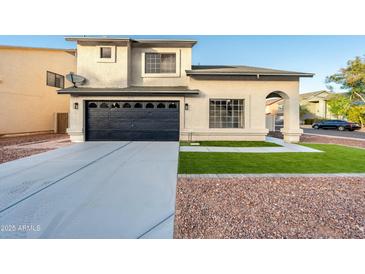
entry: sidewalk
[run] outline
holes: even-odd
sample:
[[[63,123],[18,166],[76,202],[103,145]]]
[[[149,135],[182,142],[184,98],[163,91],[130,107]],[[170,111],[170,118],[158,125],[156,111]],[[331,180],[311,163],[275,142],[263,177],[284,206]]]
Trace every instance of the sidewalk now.
[[[270,137],[266,137],[266,141],[280,145],[282,147],[219,147],[213,146],[215,147],[209,146],[181,146],[180,149],[181,152],[220,152],[241,153],[276,153],[299,152],[322,152],[322,151],[303,146],[295,144],[287,143],[281,139]]]

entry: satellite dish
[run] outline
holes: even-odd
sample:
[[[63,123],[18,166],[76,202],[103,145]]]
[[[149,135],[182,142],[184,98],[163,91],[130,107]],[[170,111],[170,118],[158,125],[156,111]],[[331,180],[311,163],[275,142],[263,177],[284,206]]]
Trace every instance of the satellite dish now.
[[[66,75],[66,79],[71,82],[73,83],[74,87],[77,87],[76,84],[82,85],[85,81],[86,79],[82,76],[75,74],[72,72],[70,72],[70,73]]]

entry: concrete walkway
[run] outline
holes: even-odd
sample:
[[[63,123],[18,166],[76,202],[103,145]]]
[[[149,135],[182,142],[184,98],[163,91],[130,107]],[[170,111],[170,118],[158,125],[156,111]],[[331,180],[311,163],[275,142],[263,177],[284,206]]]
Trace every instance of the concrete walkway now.
[[[178,156],[178,142],[86,142],[21,159],[0,165],[0,224],[8,226],[6,231],[0,231],[0,238],[172,238],[174,218]]]
[[[295,144],[287,143],[281,139],[270,137],[266,137],[266,141],[280,145],[282,147],[227,147],[205,146],[181,146],[179,151],[186,152],[222,152],[243,153],[276,153],[299,152],[323,152],[318,150],[308,147]]]

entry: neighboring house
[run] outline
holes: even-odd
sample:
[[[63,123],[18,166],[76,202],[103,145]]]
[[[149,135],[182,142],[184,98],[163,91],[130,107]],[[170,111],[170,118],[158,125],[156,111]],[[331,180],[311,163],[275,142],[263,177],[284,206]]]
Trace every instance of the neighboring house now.
[[[334,93],[326,90],[311,92],[300,94],[300,105],[308,111],[300,117],[302,122],[305,122],[305,120],[310,120],[311,123],[315,119],[336,119],[337,117],[330,112],[328,105],[328,100],[332,97]]]
[[[77,74],[85,78],[85,82],[74,87],[59,90],[59,94],[70,94],[70,118],[68,132],[72,141],[99,140],[154,140],[167,141],[188,140],[264,140],[268,132],[266,125],[266,97],[279,96],[284,99],[284,126],[282,130],[286,141],[298,141],[302,131],[299,127],[299,77],[313,77],[312,73],[305,73],[244,66],[192,66],[192,49],[196,42],[191,40],[143,40],[111,38],[71,37],[65,40],[77,42]]]
[[[64,75],[76,69],[76,63],[75,50],[54,49],[11,46],[0,46],[0,135],[31,133],[52,132],[56,129],[55,120],[55,113],[67,113],[69,108],[69,96],[62,96],[57,94],[56,90],[62,88],[66,85]]]
[[[266,128],[270,131],[279,131],[283,128],[284,124],[284,99],[276,97],[272,97],[274,98],[268,98],[266,101]]]

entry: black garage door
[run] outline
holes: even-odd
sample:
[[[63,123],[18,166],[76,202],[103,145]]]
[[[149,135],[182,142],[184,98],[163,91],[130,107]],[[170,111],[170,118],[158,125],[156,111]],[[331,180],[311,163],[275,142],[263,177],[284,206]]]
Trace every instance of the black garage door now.
[[[179,105],[178,101],[88,101],[86,104],[86,140],[93,141],[104,141],[108,140],[129,141],[179,141]]]

